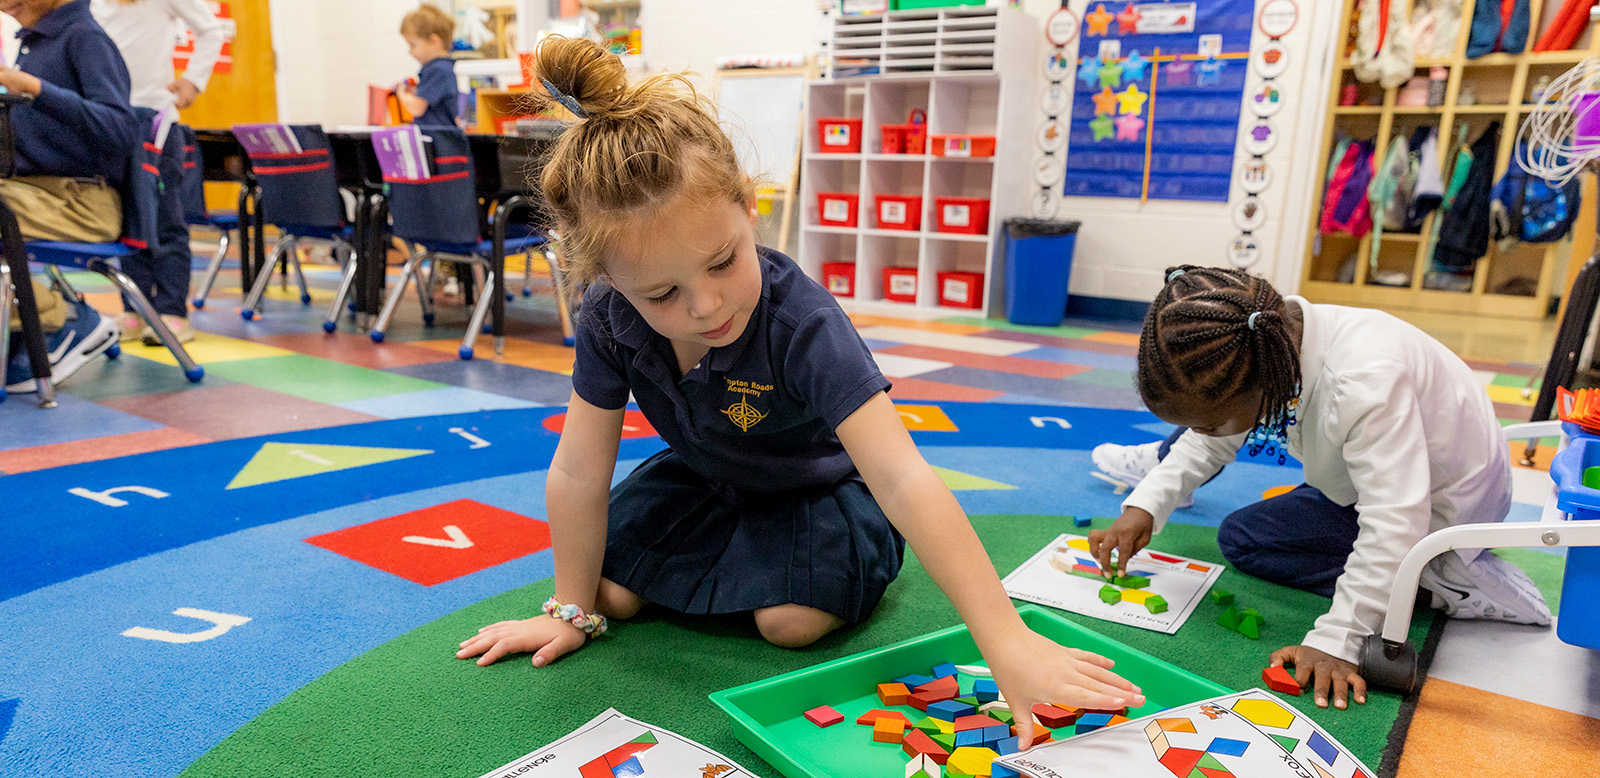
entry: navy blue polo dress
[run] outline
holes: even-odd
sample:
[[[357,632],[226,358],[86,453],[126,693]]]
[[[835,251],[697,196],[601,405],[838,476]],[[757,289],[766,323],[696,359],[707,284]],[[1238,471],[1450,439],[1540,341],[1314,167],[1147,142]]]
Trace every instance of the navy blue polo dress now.
[[[889,387],[858,334],[832,297],[782,253],[761,247],[762,294],[744,333],[734,343],[713,349],[681,379],[669,340],[653,331],[622,294],[598,283],[585,295],[579,323],[573,385],[581,399],[603,409],[621,409],[632,396],[669,448],[648,459],[612,490],[603,576],[650,602],[689,614],[732,613],[791,603],[817,608],[851,623],[864,621],[902,567],[904,543],[863,483],[833,430],[870,398]]]

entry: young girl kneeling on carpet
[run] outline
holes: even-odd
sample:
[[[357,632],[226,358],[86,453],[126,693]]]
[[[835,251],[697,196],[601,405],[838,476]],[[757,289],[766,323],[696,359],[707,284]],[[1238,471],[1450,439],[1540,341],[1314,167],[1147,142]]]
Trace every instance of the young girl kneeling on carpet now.
[[[834,298],[781,253],[754,244],[755,194],[715,116],[681,76],[663,74],[630,86],[620,60],[590,41],[550,38],[540,47],[537,69],[552,98],[578,117],[554,147],[542,174],[541,187],[560,230],[570,278],[591,283],[580,308],[573,395],[547,483],[547,506],[555,557],[555,596],[543,605],[548,616],[492,624],[462,644],[457,656],[487,665],[512,652],[532,652],[538,668],[581,646],[611,618],[628,618],[647,603],[688,614],[751,612],[762,636],[779,647],[804,647],[841,626],[866,620],[900,569],[906,540],[956,607],[1013,705],[1050,700],[1100,709],[1143,704],[1138,688],[1114,674],[1105,658],[1056,645],[1024,626],[957,501],[919,454],[887,395],[888,383]],[[669,447],[646,461],[609,492],[629,393]]]
[[[1236,270],[1187,266],[1171,269],[1145,320],[1138,353],[1137,387],[1152,413],[1180,427],[1165,441],[1137,446],[1101,445],[1092,453],[1098,468],[1136,486],[1111,529],[1090,533],[1090,549],[1108,570],[1113,549],[1123,561],[1145,546],[1180,502],[1234,460],[1241,447],[1300,460],[1306,484],[1230,514],[1219,526],[1218,543],[1234,569],[1267,581],[1332,597],[1332,606],[1299,644],[1278,649],[1269,658],[1271,665],[1293,664],[1301,684],[1314,680],[1316,705],[1345,708],[1348,692],[1364,703],[1366,686],[1355,665],[1364,636],[1380,632],[1400,561],[1423,536],[1448,526],[1505,519],[1512,499],[1508,447],[1485,389],[1462,360],[1424,332],[1386,313],[1280,297],[1267,281]],[[1424,569],[1420,584],[1452,616],[1548,625],[1551,617],[1542,596],[1525,574],[1487,551],[1474,549],[1442,554]]]

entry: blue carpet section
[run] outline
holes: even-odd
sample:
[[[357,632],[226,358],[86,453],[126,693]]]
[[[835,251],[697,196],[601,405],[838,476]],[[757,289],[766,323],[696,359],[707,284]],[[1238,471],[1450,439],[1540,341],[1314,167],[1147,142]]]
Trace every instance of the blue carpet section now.
[[[0,702],[0,743],[3,743],[11,727],[14,716],[20,701],[16,699],[7,699]]]

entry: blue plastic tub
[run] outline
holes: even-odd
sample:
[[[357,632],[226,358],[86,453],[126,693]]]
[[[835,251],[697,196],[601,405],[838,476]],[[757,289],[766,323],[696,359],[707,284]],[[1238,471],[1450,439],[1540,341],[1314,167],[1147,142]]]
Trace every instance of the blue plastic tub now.
[[[1592,649],[1600,649],[1600,547],[1569,547],[1557,622],[1557,635],[1563,642]],[[1600,520],[1600,490],[1585,487],[1581,479],[1586,468],[1600,466],[1600,438],[1569,428],[1570,445],[1552,459],[1550,474],[1557,487],[1557,507],[1571,515],[1572,520]]]

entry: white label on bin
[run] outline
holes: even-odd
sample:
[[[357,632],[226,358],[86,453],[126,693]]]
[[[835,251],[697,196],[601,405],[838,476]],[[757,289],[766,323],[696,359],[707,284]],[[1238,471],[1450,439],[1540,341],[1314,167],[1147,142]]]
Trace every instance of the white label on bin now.
[[[826,221],[837,222],[847,222],[849,219],[849,206],[848,201],[837,199],[827,199],[824,203],[824,213],[823,218]]]
[[[943,209],[943,221],[947,226],[966,227],[970,225],[970,205],[946,204]]]
[[[846,146],[851,145],[851,125],[841,123],[825,125],[824,141],[825,146]]]
[[[895,224],[907,224],[906,203],[899,201],[885,201],[880,204],[880,221]]]
[[[971,139],[963,138],[950,137],[945,139],[945,156],[954,157],[970,157],[972,154],[972,144]]]
[[[916,276],[913,274],[894,274],[890,276],[890,293],[895,295],[904,296],[914,295],[916,292]]]
[[[944,300],[954,303],[969,303],[970,284],[965,281],[954,279],[946,279],[944,282],[942,296]]]
[[[839,295],[848,294],[851,290],[851,277],[841,274],[837,274],[828,276],[828,288],[830,292]]]

